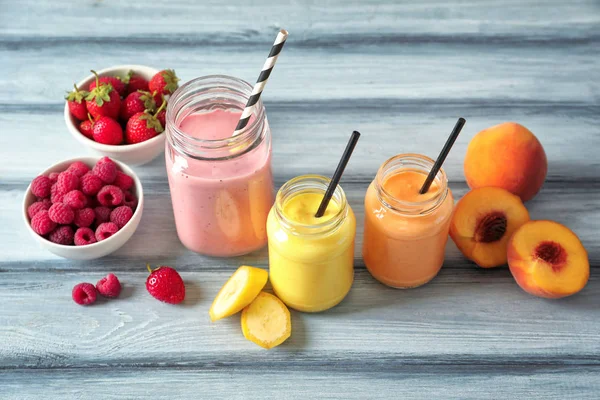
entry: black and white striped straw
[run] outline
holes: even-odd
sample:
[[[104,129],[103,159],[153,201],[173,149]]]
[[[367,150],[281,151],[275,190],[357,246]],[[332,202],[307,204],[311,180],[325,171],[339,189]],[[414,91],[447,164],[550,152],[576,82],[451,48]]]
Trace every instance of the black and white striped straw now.
[[[271,73],[288,36],[288,32],[282,28],[279,32],[272,47],[267,59],[264,64],[251,94],[234,132],[233,136],[238,135],[247,125],[254,111],[254,107],[258,101]]]

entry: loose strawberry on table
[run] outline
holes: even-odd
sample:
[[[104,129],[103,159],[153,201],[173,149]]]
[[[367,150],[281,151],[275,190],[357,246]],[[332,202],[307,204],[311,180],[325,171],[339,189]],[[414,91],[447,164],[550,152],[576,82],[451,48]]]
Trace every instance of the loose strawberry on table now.
[[[69,110],[72,115],[76,118],[80,120],[86,120],[88,112],[87,109],[85,99],[90,93],[84,90],[79,90],[74,83],[74,90],[68,93],[65,97],[67,101]]]
[[[95,71],[92,71],[96,77],[96,84],[85,99],[86,99],[86,103],[87,109],[91,115],[95,118],[102,116],[110,117],[114,119],[118,118],[120,110],[121,102],[120,96],[117,90],[110,84],[100,82],[100,78]]]
[[[181,303],[185,298],[185,285],[181,277],[176,270],[168,266],[161,266],[153,270],[147,264],[147,268],[150,273],[146,281],[146,286],[147,290],[152,296],[158,300],[166,303],[175,304]]]

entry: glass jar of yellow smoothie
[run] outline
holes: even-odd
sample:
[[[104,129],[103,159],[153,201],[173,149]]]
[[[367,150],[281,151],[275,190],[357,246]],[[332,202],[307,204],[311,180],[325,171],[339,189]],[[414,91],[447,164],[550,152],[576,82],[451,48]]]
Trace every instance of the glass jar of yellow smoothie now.
[[[275,294],[288,306],[299,311],[310,312],[324,311],[340,303],[350,290],[354,276],[354,251],[356,227],[356,219],[342,188],[338,185],[324,215],[319,218],[314,217],[330,181],[327,177],[316,175],[304,175],[293,179],[284,184],[277,194],[275,203],[270,211],[267,222],[267,234],[268,238],[270,279]]]

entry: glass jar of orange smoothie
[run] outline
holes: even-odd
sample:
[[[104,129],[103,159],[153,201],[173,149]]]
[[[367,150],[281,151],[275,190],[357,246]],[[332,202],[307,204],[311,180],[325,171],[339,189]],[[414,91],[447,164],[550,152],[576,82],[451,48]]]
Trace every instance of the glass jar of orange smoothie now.
[[[387,285],[396,288],[413,288],[425,284],[436,276],[443,264],[454,201],[444,172],[441,168],[426,194],[418,193],[435,161],[423,155],[413,154],[402,154],[391,158],[382,164],[374,180],[368,188],[365,199],[365,218],[363,256],[367,268],[374,278]]]
[[[284,184],[277,194],[276,199],[267,219],[267,231],[269,251],[269,277],[275,294],[288,306],[299,311],[310,312],[324,311],[340,303],[348,293],[352,285],[354,276],[354,250],[356,227],[356,219],[342,188],[338,185],[323,216],[319,218],[315,216],[330,181],[327,177],[316,175],[305,175],[293,179]]]

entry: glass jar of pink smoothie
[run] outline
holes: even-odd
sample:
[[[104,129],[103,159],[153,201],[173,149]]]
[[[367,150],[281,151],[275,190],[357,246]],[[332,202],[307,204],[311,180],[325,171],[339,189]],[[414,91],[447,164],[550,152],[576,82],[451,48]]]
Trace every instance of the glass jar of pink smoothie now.
[[[269,211],[274,201],[274,191],[271,166],[271,133],[262,100],[257,103],[250,121],[240,134],[232,136],[253,86],[242,80],[224,75],[215,75],[195,79],[181,86],[169,100],[166,118],[166,166],[177,232],[181,241],[188,249],[202,254],[221,257],[242,255],[261,248],[267,244],[266,222]]]

